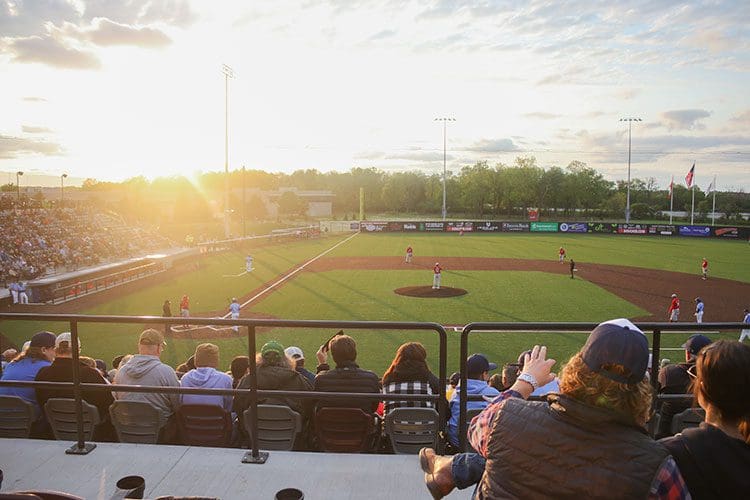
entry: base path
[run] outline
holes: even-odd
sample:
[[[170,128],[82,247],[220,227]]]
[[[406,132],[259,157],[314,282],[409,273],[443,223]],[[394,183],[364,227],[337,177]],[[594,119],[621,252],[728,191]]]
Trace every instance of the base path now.
[[[633,267],[590,263],[576,261],[576,279],[582,279],[595,284],[651,313],[634,319],[642,321],[667,321],[667,309],[672,293],[677,293],[682,303],[681,321],[690,322],[694,320],[694,298],[701,297],[706,305],[705,322],[741,322],[743,309],[750,306],[750,284],[722,278],[701,279],[700,275]],[[556,274],[569,275],[569,262],[560,263],[556,260],[536,260],[464,257],[427,257],[415,258],[411,264],[404,263],[403,257],[377,257],[323,258],[307,267],[306,272],[321,272],[333,270],[422,270],[430,274],[435,261],[439,261],[444,270],[444,277],[453,270],[522,271],[537,271]]]

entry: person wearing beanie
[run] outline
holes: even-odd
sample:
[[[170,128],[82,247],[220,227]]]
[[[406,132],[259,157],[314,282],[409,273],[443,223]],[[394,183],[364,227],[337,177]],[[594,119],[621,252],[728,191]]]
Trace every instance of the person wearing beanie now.
[[[39,371],[43,368],[50,366],[55,357],[55,336],[52,332],[43,331],[35,334],[31,339],[29,348],[16,355],[13,360],[4,368],[0,381],[34,381]],[[33,405],[37,418],[41,415],[42,411],[37,399],[35,390],[30,387],[0,387],[0,395],[17,396]]]
[[[195,368],[184,374],[180,380],[181,387],[187,387],[207,389],[232,389],[232,381],[231,377],[217,370],[219,363],[219,347],[210,343],[205,343],[197,346],[194,355]],[[208,395],[195,395],[183,394],[182,399],[182,404],[220,405],[225,411],[231,411],[232,403],[232,396]]]
[[[257,388],[263,390],[308,391],[313,388],[303,375],[294,370],[292,362],[285,354],[283,345],[279,341],[271,340],[263,345],[260,352],[256,357]],[[259,399],[258,404],[279,405],[287,406],[303,416],[303,420],[308,420],[311,414],[312,402],[291,397],[271,397]],[[237,414],[240,424],[240,431],[245,438],[249,435],[244,426],[244,419],[243,414],[248,408],[250,404],[249,396],[241,395],[234,398],[233,411]],[[251,389],[251,377],[249,373],[241,379],[237,389]],[[306,428],[305,423],[302,428]]]

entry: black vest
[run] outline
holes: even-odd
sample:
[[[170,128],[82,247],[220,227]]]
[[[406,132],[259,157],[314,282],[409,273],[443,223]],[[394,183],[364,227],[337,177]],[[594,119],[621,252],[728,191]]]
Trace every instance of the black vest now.
[[[517,498],[524,499],[544,498],[631,499],[646,498],[657,471],[669,454],[664,447],[651,439],[642,428],[618,413],[584,404],[562,395],[551,395],[548,402],[530,402],[515,398],[507,400],[493,421],[485,471],[477,493],[477,499]]]

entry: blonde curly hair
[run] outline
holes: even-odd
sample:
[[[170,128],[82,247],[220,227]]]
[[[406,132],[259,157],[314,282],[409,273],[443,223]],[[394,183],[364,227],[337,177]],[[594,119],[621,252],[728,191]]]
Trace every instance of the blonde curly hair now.
[[[564,367],[560,379],[560,389],[562,393],[583,403],[612,410],[627,416],[631,416],[638,425],[644,426],[651,416],[651,407],[653,395],[653,388],[646,378],[636,384],[630,384],[620,383],[593,372],[584,362],[580,352],[572,357]],[[609,371],[625,374],[625,368],[619,365],[604,366]]]

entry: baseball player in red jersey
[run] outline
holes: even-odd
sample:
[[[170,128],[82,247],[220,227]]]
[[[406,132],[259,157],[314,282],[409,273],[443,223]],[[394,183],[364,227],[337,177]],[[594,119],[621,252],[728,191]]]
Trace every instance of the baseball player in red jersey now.
[[[678,320],[680,309],[680,302],[676,294],[673,293],[671,302],[668,311],[669,322],[677,322]]]
[[[565,249],[562,247],[560,247],[559,252],[559,263],[563,263],[564,259],[565,259],[566,253]]]
[[[433,284],[432,288],[435,289],[440,289],[441,281],[441,273],[442,269],[438,262],[436,262],[433,268],[433,274],[434,272],[433,280]]]
[[[701,266],[702,272],[702,279],[705,280],[707,279],[708,266],[708,262],[705,256],[702,260]]]
[[[405,262],[407,263],[411,263],[413,258],[413,250],[411,246],[408,246],[406,250]]]

